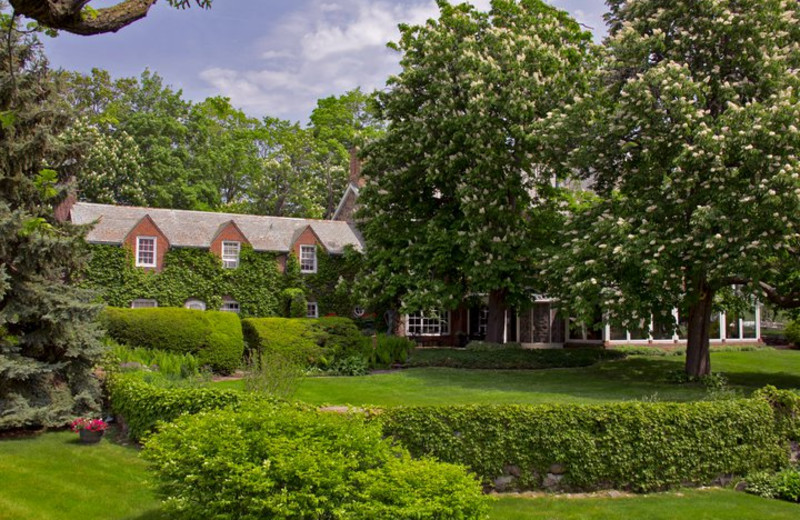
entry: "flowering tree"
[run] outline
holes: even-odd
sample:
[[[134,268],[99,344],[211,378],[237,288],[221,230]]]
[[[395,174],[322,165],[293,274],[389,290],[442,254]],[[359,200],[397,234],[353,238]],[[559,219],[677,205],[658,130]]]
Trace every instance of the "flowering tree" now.
[[[599,200],[577,211],[562,248],[551,259],[551,290],[574,315],[592,320],[598,301],[607,321],[635,330],[651,318],[671,320],[669,312],[674,307],[688,320],[687,374],[709,374],[709,327],[716,294],[734,284],[746,284],[746,291],[787,304],[798,301],[793,295],[779,294],[771,280],[782,278],[777,266],[796,265],[800,202],[798,67],[800,60],[800,19],[796,0],[728,0],[684,2],[610,0],[608,55],[593,96],[577,100],[551,116],[548,135],[554,142],[569,143],[583,139],[583,146],[565,152],[566,163],[582,168],[586,178],[592,178]]]
[[[506,306],[528,300],[538,281],[531,253],[552,237],[559,191],[552,186],[554,170],[543,166],[539,124],[556,107],[586,85],[586,70],[592,63],[592,39],[571,17],[539,0],[495,0],[489,13],[481,13],[467,5],[454,6],[439,1],[440,18],[419,26],[401,26],[401,40],[393,47],[403,53],[401,74],[389,80],[389,91],[379,94],[379,117],[389,122],[384,136],[365,148],[365,174],[369,180],[361,198],[369,269],[365,287],[385,306],[401,305],[408,310],[456,307],[468,294],[489,294],[488,340],[502,342]]]

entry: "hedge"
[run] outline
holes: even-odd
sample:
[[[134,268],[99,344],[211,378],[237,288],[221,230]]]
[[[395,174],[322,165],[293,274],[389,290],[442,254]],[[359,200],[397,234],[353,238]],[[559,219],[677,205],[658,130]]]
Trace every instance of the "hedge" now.
[[[111,409],[114,414],[122,417],[128,428],[128,435],[132,440],[139,441],[154,430],[159,422],[171,422],[183,414],[192,414],[204,411],[229,407],[236,407],[251,397],[239,391],[211,388],[161,388],[147,383],[132,375],[116,374],[109,378],[107,386]]]
[[[370,351],[370,340],[361,333],[351,319],[337,317],[327,317],[318,319],[262,318],[251,318],[242,320],[242,327],[249,352],[280,351],[299,355],[307,359],[309,364],[326,368],[341,360],[354,356],[366,358]]]
[[[627,357],[625,353],[613,350],[595,349],[537,349],[505,348],[501,349],[471,350],[451,349],[418,349],[412,352],[406,364],[411,367],[442,367],[472,369],[536,369],[582,367],[589,366],[603,360],[621,359]]]
[[[198,357],[201,364],[210,366],[214,371],[226,373],[231,372],[240,366],[244,348],[240,319],[235,313],[215,311],[203,311],[179,308],[126,309],[121,308],[106,308],[101,318],[109,336],[120,343],[130,346],[164,350],[183,353],[190,353]]]
[[[478,520],[486,516],[488,498],[482,495],[480,485],[460,467],[427,459],[413,461],[407,452],[383,438],[380,428],[358,416],[316,412],[283,405],[212,411],[183,417],[146,440],[143,455],[154,472],[158,493],[166,498],[165,509],[171,518],[195,519],[265,518],[278,519],[345,518],[355,520],[436,520],[447,519]]]
[[[709,483],[723,475],[744,475],[754,470],[773,469],[786,460],[787,450],[780,440],[770,405],[763,399],[736,400],[686,403],[619,403],[595,406],[570,405],[410,407],[386,410],[380,417],[386,434],[393,436],[415,456],[432,456],[443,461],[465,465],[480,476],[486,485],[498,488],[589,490],[604,488],[628,489],[639,492],[657,490],[689,483]]]

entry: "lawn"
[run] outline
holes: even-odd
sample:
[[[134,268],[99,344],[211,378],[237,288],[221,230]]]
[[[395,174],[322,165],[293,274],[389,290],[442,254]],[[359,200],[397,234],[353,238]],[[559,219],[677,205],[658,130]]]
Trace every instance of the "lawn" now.
[[[167,516],[160,513],[157,500],[147,486],[145,464],[137,458],[137,449],[114,444],[105,438],[99,445],[84,446],[76,442],[77,436],[70,432],[56,432],[20,439],[0,439],[0,473],[2,477],[0,488],[0,520],[63,520],[79,518],[96,518],[104,520],[164,520]],[[799,518],[800,506],[784,502],[764,499],[724,489],[702,491],[697,490],[623,498],[589,498],[573,499],[552,497],[538,498],[501,497],[492,507],[491,520],[554,519],[627,519],[631,518],[664,519],[736,519],[749,518],[785,520]]]
[[[314,404],[342,404],[383,406],[453,404],[477,404],[596,403],[647,398],[677,401],[699,399],[706,395],[706,390],[699,384],[682,385],[670,382],[670,375],[682,369],[683,357],[649,357],[635,356],[628,359],[602,362],[587,368],[537,370],[529,371],[467,370],[437,368],[418,368],[358,377],[320,377],[306,378],[299,387],[296,398]],[[746,393],[770,383],[783,388],[800,388],[800,351],[766,350],[738,352],[716,352],[712,354],[712,367],[715,372],[723,372],[733,386]],[[241,381],[227,381],[216,384],[224,387],[241,388]]]

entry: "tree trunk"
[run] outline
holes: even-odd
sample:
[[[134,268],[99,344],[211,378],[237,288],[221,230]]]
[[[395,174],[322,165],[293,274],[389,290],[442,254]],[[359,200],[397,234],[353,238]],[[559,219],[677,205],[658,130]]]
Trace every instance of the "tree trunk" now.
[[[494,343],[504,343],[506,315],[507,307],[506,301],[507,291],[503,290],[492,290],[489,294],[487,329],[487,334],[486,341]]]
[[[685,369],[687,375],[695,377],[710,375],[709,334],[714,292],[704,280],[698,284],[698,298],[691,306],[689,310],[688,336]]]

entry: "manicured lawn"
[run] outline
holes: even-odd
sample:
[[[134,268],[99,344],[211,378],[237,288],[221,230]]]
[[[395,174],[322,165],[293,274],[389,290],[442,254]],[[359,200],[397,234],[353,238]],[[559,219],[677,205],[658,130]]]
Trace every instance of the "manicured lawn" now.
[[[76,435],[69,432],[57,432],[22,439],[0,440],[0,519],[5,520],[66,520],[92,518],[107,520],[165,520],[167,516],[160,513],[157,500],[147,486],[145,464],[138,459],[136,449],[117,445],[105,439],[97,446],[82,446],[75,441]],[[796,519],[800,513],[800,506],[780,501],[763,499],[729,490],[717,489],[704,491],[697,490],[623,498],[522,498],[505,496],[495,502],[490,516],[491,520],[551,519],[555,520],[626,519],[643,518],[656,520],[661,519]]]
[[[517,498],[505,497],[499,500],[493,508],[490,516],[492,520],[626,520],[636,519],[659,520],[736,520],[753,519],[764,520],[795,519],[800,517],[800,505],[761,498],[727,489],[687,490],[676,493],[665,493],[633,497],[611,498]]]
[[[622,360],[604,362],[585,368],[520,371],[468,370],[436,368],[412,369],[360,377],[318,377],[304,379],[295,398],[314,404],[339,404],[389,406],[407,405],[512,403],[523,404],[548,403],[591,403],[648,398],[679,401],[702,398],[707,392],[700,384],[682,385],[670,382],[670,374],[683,368],[683,357],[634,357]],[[746,393],[770,383],[785,388],[800,388],[800,351],[763,350],[746,352],[716,352],[712,354],[712,367],[715,372],[723,372],[732,384]],[[229,381],[216,384],[230,388],[241,388],[240,381]]]
[[[139,459],[135,448],[121,446],[104,439],[97,445],[82,445],[77,442],[77,435],[71,432],[58,432],[25,438],[0,440],[0,519],[5,520],[47,520],[74,519],[155,520],[166,519],[159,511],[159,502],[146,485],[145,463]]]

